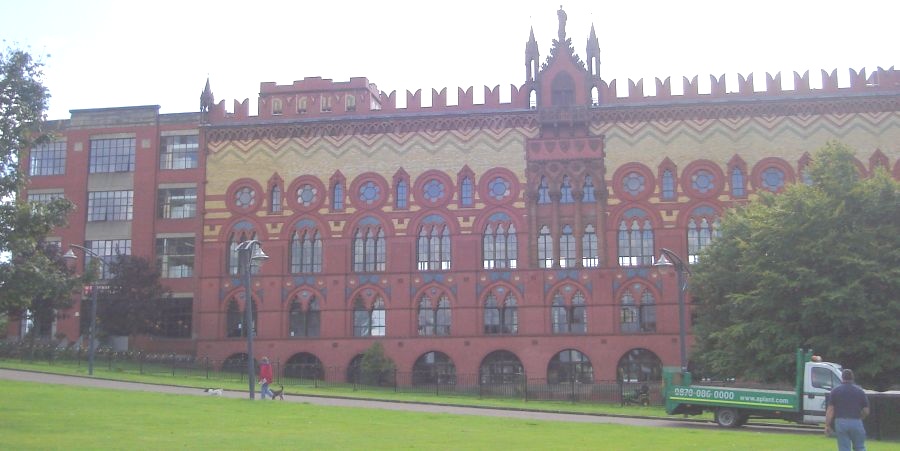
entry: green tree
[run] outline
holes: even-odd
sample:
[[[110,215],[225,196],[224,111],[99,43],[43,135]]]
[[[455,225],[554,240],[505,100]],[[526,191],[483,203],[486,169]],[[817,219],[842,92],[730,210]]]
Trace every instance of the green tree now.
[[[384,349],[381,343],[375,342],[372,346],[363,353],[360,369],[360,375],[363,383],[371,385],[390,385],[393,381],[393,377],[396,366],[394,362],[384,354]]]
[[[71,203],[63,199],[44,204],[34,204],[22,201],[19,196],[24,189],[27,178],[19,162],[28,160],[28,150],[50,137],[41,128],[49,93],[42,83],[42,63],[33,59],[29,53],[16,49],[0,50],[0,253],[7,258],[0,258],[0,311],[16,315],[31,307],[34,299],[51,300],[53,308],[64,307],[69,299],[61,293],[69,292],[78,281],[53,255],[46,252],[44,239],[51,230],[66,224],[66,217],[72,209]]]
[[[150,333],[155,332],[159,321],[159,305],[162,300],[170,298],[172,294],[160,283],[160,272],[152,263],[145,258],[137,256],[122,255],[108,263],[111,276],[98,294],[97,315],[98,330],[107,335],[126,335]],[[83,311],[82,318],[87,318],[89,305],[86,301],[82,305]]]
[[[900,369],[900,295],[900,185],[881,169],[868,179],[859,177],[851,149],[832,141],[814,155],[810,173],[813,183],[789,186],[781,195],[764,194],[757,200],[724,216],[721,237],[709,247],[693,270],[691,291],[695,314],[694,329],[696,344],[693,357],[696,362],[711,373],[765,381],[793,381],[793,352],[797,347],[812,348],[824,358],[854,369],[862,383],[881,388],[896,382]]]

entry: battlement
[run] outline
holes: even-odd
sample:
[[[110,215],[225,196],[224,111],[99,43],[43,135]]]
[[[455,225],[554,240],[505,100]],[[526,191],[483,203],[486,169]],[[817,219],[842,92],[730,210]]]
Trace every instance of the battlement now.
[[[226,112],[224,101],[212,106],[209,112],[209,122],[219,124],[262,119],[321,119],[335,117],[373,117],[411,113],[457,114],[462,113],[543,110],[533,93],[539,87],[532,83],[526,83],[518,87],[511,84],[509,102],[500,102],[500,85],[492,87],[484,86],[484,103],[474,103],[473,87],[458,88],[457,104],[448,104],[447,88],[431,89],[431,106],[423,106],[422,90],[406,91],[406,107],[397,107],[397,92],[385,93],[363,77],[352,78],[347,82],[336,82],[318,77],[309,77],[289,85],[261,83],[258,116],[249,115],[249,99],[239,102],[235,100],[233,112]],[[754,84],[754,74],[739,74],[736,89],[727,85],[725,75],[710,76],[709,90],[701,92],[699,76],[683,77],[683,90],[681,94],[673,94],[671,78],[655,79],[655,95],[644,94],[644,79],[627,81],[627,91],[620,95],[617,79],[608,82],[597,77],[591,77],[591,99],[577,99],[575,106],[594,108],[636,105],[651,105],[662,106],[671,104],[779,99],[807,99],[865,95],[871,93],[900,92],[900,72],[892,67],[887,69],[879,68],[868,76],[865,70],[849,70],[849,82],[840,86],[837,70],[821,71],[821,88],[811,88],[809,70],[803,73],[793,72],[793,89],[785,89],[781,73],[765,74],[765,89],[757,91]]]

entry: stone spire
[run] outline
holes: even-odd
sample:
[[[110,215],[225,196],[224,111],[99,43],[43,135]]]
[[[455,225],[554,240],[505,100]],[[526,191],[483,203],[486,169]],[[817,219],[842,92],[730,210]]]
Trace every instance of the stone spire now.
[[[215,102],[213,94],[210,87],[210,82],[208,77],[204,89],[202,92],[200,98],[200,112],[204,113],[208,112],[210,107],[214,105]]]

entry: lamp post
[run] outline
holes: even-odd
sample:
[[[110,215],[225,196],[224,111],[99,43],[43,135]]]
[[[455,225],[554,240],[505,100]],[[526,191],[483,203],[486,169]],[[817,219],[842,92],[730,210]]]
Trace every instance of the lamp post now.
[[[685,299],[687,288],[687,275],[691,274],[689,267],[672,251],[665,248],[660,248],[660,258],[652,265],[663,271],[673,267],[677,274],[678,292],[679,326],[680,362],[682,372],[687,372],[687,367],[686,333],[685,314]]]
[[[247,366],[249,390],[249,400],[255,399],[255,364],[253,350],[253,341],[254,329],[252,311],[252,295],[251,286],[252,264],[255,260],[261,262],[270,258],[262,251],[261,244],[258,240],[252,239],[240,243],[237,247],[238,252],[239,264],[242,268],[243,281],[245,292],[245,316],[243,329],[247,337]]]
[[[88,371],[89,375],[93,375],[94,360],[95,354],[95,340],[97,312],[97,303],[98,291],[95,284],[91,289],[91,306],[89,332],[88,363]],[[100,255],[88,248],[78,245],[70,244],[70,249],[62,257],[68,260],[78,259],[71,248],[77,248],[97,261],[105,268],[105,263]]]

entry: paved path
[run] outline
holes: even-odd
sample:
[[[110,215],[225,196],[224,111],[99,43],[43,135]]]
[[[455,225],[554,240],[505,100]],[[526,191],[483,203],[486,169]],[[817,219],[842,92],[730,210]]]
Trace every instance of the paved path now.
[[[490,408],[452,406],[416,403],[395,402],[311,396],[285,395],[285,401],[328,406],[364,408],[450,414],[487,416],[547,421],[560,421],[590,423],[601,423],[640,426],[693,428],[718,428],[714,423],[703,421],[630,417],[588,414],[559,413]],[[75,376],[4,369],[0,369],[0,379],[103,388],[198,396],[210,396],[199,388],[139,383]],[[751,424],[745,428],[769,432],[812,433],[822,433],[819,429],[804,427],[786,427],[756,426]],[[222,396],[232,398],[247,398],[247,392],[225,390]]]

